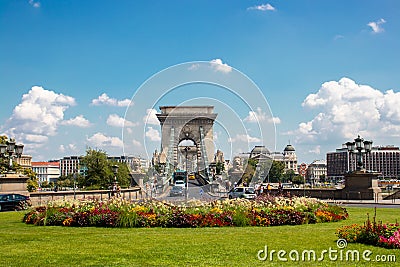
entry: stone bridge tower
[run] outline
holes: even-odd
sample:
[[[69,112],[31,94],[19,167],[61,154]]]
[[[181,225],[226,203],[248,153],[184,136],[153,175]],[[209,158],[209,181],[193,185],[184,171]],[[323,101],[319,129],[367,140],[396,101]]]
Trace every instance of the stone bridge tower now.
[[[161,106],[160,109],[161,113],[157,114],[157,117],[161,125],[162,138],[161,143],[161,151],[167,156],[167,163],[175,168],[178,166],[178,144],[184,140],[190,140],[194,143],[194,147],[188,147],[192,154],[195,150],[197,157],[197,167],[198,171],[204,170],[213,159],[214,153],[213,130],[214,122],[217,116],[213,106]]]

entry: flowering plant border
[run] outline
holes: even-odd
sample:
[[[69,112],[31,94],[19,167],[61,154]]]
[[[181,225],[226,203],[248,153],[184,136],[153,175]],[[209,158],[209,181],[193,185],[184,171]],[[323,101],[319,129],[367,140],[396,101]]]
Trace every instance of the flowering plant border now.
[[[358,224],[354,224],[340,227],[336,233],[338,237],[344,239],[348,242],[359,243],[367,244],[376,246],[394,249],[400,249],[400,226],[398,222],[394,223],[387,223],[385,224],[380,221],[376,222],[376,207],[375,212],[372,222],[367,213],[367,221],[362,225]]]
[[[101,201],[94,199],[90,199],[75,201],[62,201],[50,202],[45,206],[34,207],[24,215],[23,221],[28,224],[41,225],[69,226],[84,227],[90,226],[105,227],[214,227],[237,226],[262,226],[295,225],[343,220],[348,217],[346,209],[335,205],[330,205],[325,202],[313,198],[297,197],[288,198],[280,197],[263,197],[254,201],[242,199],[222,200],[216,200],[211,202],[191,201],[187,203],[179,204],[154,200],[129,201],[118,198]]]

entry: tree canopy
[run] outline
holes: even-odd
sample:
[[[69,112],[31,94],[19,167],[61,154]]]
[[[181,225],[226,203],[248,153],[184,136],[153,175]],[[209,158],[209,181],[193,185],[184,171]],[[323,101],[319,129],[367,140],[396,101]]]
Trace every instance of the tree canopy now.
[[[95,189],[107,189],[114,181],[114,174],[112,170],[112,165],[118,165],[118,171],[116,176],[117,180],[121,187],[128,187],[130,184],[129,168],[124,164],[107,160],[107,155],[105,151],[88,148],[85,155],[81,161],[81,165],[86,168],[86,176],[82,177],[79,177],[79,185]]]

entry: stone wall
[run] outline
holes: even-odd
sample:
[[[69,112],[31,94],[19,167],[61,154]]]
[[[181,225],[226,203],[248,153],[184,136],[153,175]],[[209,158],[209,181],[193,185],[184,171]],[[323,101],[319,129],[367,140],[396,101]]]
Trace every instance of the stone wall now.
[[[74,199],[74,191],[59,191],[57,192],[49,191],[47,192],[34,192],[30,193],[30,198],[33,206],[39,205],[43,205],[50,201]],[[100,200],[104,200],[110,198],[110,190],[93,190],[89,191],[76,191],[75,193],[76,199],[91,199],[95,198]],[[121,189],[121,197],[125,199],[131,200],[142,199],[142,193],[138,186],[137,188]]]

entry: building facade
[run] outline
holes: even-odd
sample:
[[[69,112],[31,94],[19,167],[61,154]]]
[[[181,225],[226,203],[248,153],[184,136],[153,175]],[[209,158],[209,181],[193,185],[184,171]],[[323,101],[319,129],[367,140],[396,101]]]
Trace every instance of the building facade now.
[[[21,155],[21,157],[17,157],[15,160],[17,164],[18,163],[22,168],[27,169],[31,169],[32,167],[32,156],[28,155]]]
[[[326,160],[316,160],[312,162],[312,163],[308,165],[306,179],[312,184],[318,183],[321,182],[325,182],[323,181],[327,176],[327,164]]]
[[[57,182],[57,181],[60,176],[60,162],[54,161],[52,162],[32,162],[32,171],[36,173],[38,180],[39,184],[41,184],[44,182],[49,182],[47,183],[53,182]]]
[[[61,176],[65,176],[72,175],[77,172],[80,171],[80,161],[81,161],[83,157],[81,156],[68,156],[70,157],[65,157],[61,159],[60,160],[60,174]]]
[[[398,179],[400,176],[400,151],[399,147],[391,146],[378,146],[372,148],[371,152],[367,154],[363,154],[363,160],[364,166],[367,171],[378,172],[381,179]],[[329,179],[342,179],[345,173],[356,170],[356,153],[350,153],[345,146],[333,152],[327,153],[327,175]]]
[[[288,144],[285,148],[283,152],[283,153],[278,152],[274,152],[272,155],[273,160],[275,161],[279,161],[283,162],[285,166],[285,170],[283,171],[287,172],[290,170],[294,172],[296,174],[298,174],[298,165],[297,156],[295,150],[295,149],[292,145]]]

